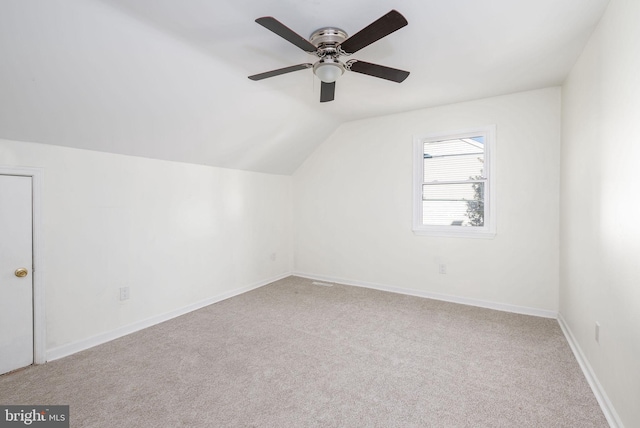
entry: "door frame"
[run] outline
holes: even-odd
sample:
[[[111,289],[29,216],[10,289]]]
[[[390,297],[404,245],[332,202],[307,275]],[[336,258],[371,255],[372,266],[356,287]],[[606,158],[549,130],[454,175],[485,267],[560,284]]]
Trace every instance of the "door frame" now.
[[[44,274],[42,232],[42,184],[44,172],[42,168],[7,166],[0,165],[0,175],[20,176],[31,177],[32,181],[32,247],[33,255],[32,277],[33,293],[33,339],[34,351],[33,360],[34,364],[44,364],[46,361],[46,330],[45,307],[45,293],[43,280]]]

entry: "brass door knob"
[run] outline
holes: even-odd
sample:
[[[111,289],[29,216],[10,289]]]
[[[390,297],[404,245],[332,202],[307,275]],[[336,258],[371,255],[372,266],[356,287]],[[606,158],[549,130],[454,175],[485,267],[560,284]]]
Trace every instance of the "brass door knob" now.
[[[19,277],[23,277],[27,276],[28,272],[29,271],[25,268],[17,268],[15,272],[15,276]]]

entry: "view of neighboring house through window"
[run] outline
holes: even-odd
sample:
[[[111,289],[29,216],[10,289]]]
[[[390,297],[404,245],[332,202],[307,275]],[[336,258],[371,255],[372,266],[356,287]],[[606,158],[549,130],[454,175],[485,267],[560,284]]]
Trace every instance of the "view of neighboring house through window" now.
[[[492,214],[495,209],[492,199],[491,158],[493,138],[492,127],[475,130],[415,138],[414,144],[414,232],[421,234],[430,234],[458,236],[486,235],[495,233],[495,222]]]

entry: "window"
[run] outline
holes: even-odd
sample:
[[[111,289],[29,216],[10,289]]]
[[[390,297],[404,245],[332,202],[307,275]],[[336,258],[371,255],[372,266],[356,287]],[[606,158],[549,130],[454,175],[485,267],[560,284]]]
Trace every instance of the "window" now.
[[[496,127],[490,126],[471,130],[424,136],[414,138],[414,207],[413,232],[422,235],[473,237],[494,237],[496,228],[495,219],[494,163],[495,147],[494,136]]]

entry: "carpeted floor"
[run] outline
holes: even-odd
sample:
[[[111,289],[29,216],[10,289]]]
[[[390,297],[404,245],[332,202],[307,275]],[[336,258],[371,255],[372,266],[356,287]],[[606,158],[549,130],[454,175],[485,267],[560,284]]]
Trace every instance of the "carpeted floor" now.
[[[0,377],[0,404],[69,404],[72,427],[546,427],[607,427],[604,417],[556,321],[347,286],[319,287],[306,279],[291,277],[114,341],[56,361]]]

